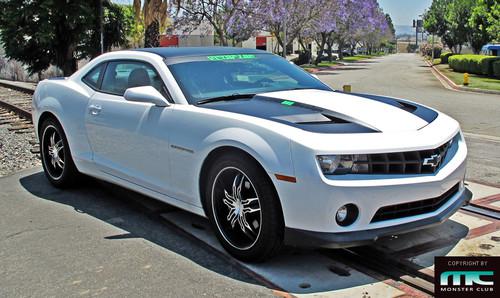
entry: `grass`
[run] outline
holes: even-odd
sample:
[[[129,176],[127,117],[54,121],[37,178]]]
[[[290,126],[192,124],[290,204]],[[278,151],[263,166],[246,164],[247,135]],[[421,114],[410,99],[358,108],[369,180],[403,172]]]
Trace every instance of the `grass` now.
[[[498,79],[477,75],[473,74],[469,74],[469,85],[466,87],[475,88],[489,90],[500,91],[500,80]],[[440,65],[436,65],[436,68],[443,74],[451,80],[456,84],[460,86],[463,84],[463,73],[456,72],[451,69],[448,65],[444,64]]]
[[[321,62],[317,65],[320,67],[327,67],[337,65],[340,63],[338,61],[334,61],[330,62],[328,61],[325,61]]]
[[[330,62],[328,61],[325,61],[321,62],[318,65],[310,64],[299,65],[303,68],[308,71],[312,69],[322,68],[326,68],[331,66],[338,65],[339,63],[338,61],[334,61]]]
[[[377,53],[379,54],[369,55],[359,55],[344,57],[344,59],[343,60],[339,60],[333,61],[332,62],[326,61],[320,62],[317,66],[313,64],[308,64],[302,65],[300,66],[306,70],[308,70],[320,68],[324,68],[341,64],[341,62],[356,62],[365,60],[370,59],[376,57],[384,56],[386,54],[384,53]]]
[[[344,57],[345,58],[341,61],[350,62],[355,62],[369,59],[374,57],[378,57],[380,55],[354,55],[356,56],[352,56]]]

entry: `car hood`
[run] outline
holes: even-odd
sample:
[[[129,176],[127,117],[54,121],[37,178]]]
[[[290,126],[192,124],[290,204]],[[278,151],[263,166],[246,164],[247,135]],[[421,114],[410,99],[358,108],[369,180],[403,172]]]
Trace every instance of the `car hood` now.
[[[351,94],[333,91],[306,89],[308,90],[296,90],[262,93],[257,95],[250,99],[216,102],[203,105],[202,107],[253,116],[283,123],[308,131],[323,133],[359,133],[416,131],[426,126],[437,117],[437,112],[409,101],[373,95],[357,94]]]

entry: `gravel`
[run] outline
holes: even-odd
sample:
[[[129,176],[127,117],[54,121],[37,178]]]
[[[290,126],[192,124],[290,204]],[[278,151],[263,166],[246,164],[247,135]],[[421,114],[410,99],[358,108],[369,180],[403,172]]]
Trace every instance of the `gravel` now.
[[[35,132],[18,134],[8,130],[9,124],[5,124],[0,126],[0,177],[2,177],[18,171],[24,169],[30,168],[41,165],[41,162],[39,158],[39,154],[34,154],[30,151],[34,146],[28,141],[35,139]]]

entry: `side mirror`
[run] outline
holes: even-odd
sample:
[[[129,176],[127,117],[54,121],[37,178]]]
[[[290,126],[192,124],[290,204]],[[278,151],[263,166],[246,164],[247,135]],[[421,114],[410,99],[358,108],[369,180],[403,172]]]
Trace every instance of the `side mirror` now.
[[[152,103],[160,107],[165,107],[170,105],[169,103],[160,92],[151,86],[143,86],[139,87],[135,87],[127,89],[124,94],[124,98],[129,101],[140,102]]]

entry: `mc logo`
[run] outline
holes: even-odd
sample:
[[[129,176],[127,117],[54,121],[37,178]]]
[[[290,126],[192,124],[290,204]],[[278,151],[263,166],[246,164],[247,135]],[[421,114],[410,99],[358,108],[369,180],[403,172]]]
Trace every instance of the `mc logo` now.
[[[492,276],[494,275],[493,271],[446,271],[441,274],[440,279],[440,286],[448,286],[449,277],[452,276],[452,286],[461,286],[461,276],[465,276],[465,286],[471,286],[474,284],[480,285],[491,286],[494,284],[493,281],[483,281],[480,276]]]

